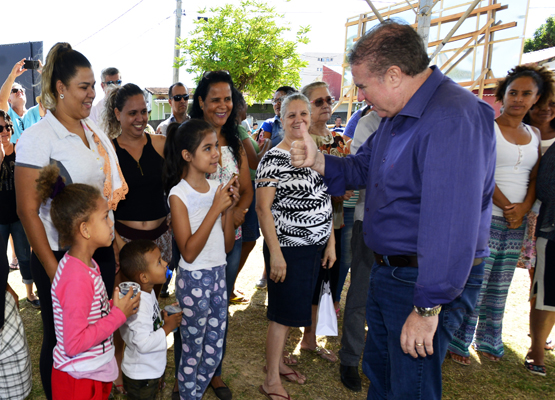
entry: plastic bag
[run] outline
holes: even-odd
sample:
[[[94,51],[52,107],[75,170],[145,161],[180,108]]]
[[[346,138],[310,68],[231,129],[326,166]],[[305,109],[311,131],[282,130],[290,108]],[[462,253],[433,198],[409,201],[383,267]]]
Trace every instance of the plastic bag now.
[[[322,283],[322,285],[318,307],[318,313],[316,331],[316,335],[323,336],[338,336],[337,316],[335,312],[334,304],[330,288],[330,283],[329,279]]]

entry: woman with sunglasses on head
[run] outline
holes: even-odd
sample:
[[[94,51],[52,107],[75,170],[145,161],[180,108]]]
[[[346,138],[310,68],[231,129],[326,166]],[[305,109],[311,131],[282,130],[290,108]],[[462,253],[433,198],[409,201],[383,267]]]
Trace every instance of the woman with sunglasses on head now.
[[[65,183],[84,183],[98,188],[108,202],[110,209],[110,217],[113,221],[113,211],[127,193],[127,185],[121,173],[113,146],[108,137],[88,118],[95,95],[95,79],[90,63],[84,55],[72,49],[68,43],[56,43],[47,56],[41,79],[41,101],[48,111],[45,117],[26,131],[19,141],[16,157],[15,178],[18,214],[24,227],[33,250],[31,257],[31,271],[41,299],[41,315],[43,322],[43,342],[40,360],[40,369],[43,387],[47,398],[51,400],[51,379],[53,360],[53,350],[56,344],[51,293],[51,282],[55,275],[59,261],[63,258],[66,248],[60,246],[58,233],[53,224],[50,215],[51,198],[45,204],[40,201],[35,184],[41,168],[52,163],[56,164]],[[116,266],[114,247],[100,247],[93,256],[99,267],[108,295],[113,293]],[[117,377],[117,369],[115,377],[111,370],[102,377],[110,382]],[[89,228],[83,227],[84,235]],[[79,377],[86,378],[85,373]]]
[[[242,238],[241,226],[253,198],[253,191],[250,181],[250,176],[247,156],[238,134],[237,111],[238,98],[234,92],[234,85],[231,77],[227,71],[207,71],[199,82],[195,91],[192,109],[190,114],[191,118],[202,119],[211,124],[216,132],[220,148],[220,158],[216,172],[206,178],[225,184],[232,178],[234,174],[238,174],[239,190],[240,199],[233,211],[233,215],[236,231],[235,244],[233,250],[227,254],[226,283],[228,288],[234,287],[241,256]],[[222,364],[225,351],[226,342],[224,339],[222,359],[210,384],[219,399],[232,399],[231,390],[226,386],[221,377]],[[229,302],[236,302],[241,299],[232,299],[232,293],[228,290]]]
[[[321,152],[338,156],[345,157],[349,154],[341,134],[331,131],[327,127],[327,123],[331,116],[331,107],[334,101],[329,91],[328,83],[322,82],[314,82],[301,89],[301,93],[309,99],[311,107],[311,123],[309,129],[309,133]],[[321,268],[312,299],[313,325],[305,328],[300,349],[310,351],[331,362],[337,361],[337,357],[332,351],[318,345],[316,339],[315,324],[322,283],[328,274],[330,275],[330,287],[336,311],[339,311],[339,301],[336,297],[337,288],[339,277],[339,269],[336,265],[329,273],[325,268]],[[332,196],[335,246],[338,261],[341,255],[341,229],[343,225],[343,201],[351,197],[353,191],[348,191],[344,196],[338,197]]]
[[[284,134],[282,123],[280,119],[280,113],[282,101],[287,95],[297,92],[297,90],[289,86],[281,86],[275,92],[272,101],[273,108],[276,115],[274,117],[267,120],[261,125],[261,135],[258,140],[261,146],[266,138],[271,140],[271,147],[274,147],[283,140]]]
[[[499,362],[505,353],[502,338],[502,326],[506,300],[519,256],[524,237],[527,215],[536,200],[536,180],[541,154],[539,134],[537,129],[523,123],[522,120],[534,104],[552,96],[554,88],[552,74],[545,68],[529,64],[515,67],[511,69],[505,79],[499,82],[496,92],[496,99],[503,104],[502,114],[495,119],[495,129],[497,141],[496,150],[495,185],[489,243],[490,254],[485,260],[484,277],[475,309],[472,313],[466,315],[448,347],[448,351],[454,361],[462,365],[470,365],[469,347],[473,343],[474,347],[487,361]]]
[[[25,89],[18,83],[14,80],[28,70],[24,68],[25,58],[15,64],[0,90],[0,109],[5,110],[13,121],[12,143],[16,143],[24,130],[39,121],[41,117],[40,112],[39,105],[26,109],[26,102],[27,101]]]
[[[1,140],[0,155],[0,233],[7,247],[9,236],[13,238],[15,254],[19,261],[21,276],[26,287],[27,299],[27,303],[36,309],[40,309],[40,302],[37,296],[33,292],[33,280],[30,268],[30,245],[24,230],[20,219],[17,214],[16,205],[16,196],[14,182],[14,168],[16,156],[16,145],[11,142],[11,138],[13,133],[13,126],[11,118],[6,111],[0,109],[0,136]]]

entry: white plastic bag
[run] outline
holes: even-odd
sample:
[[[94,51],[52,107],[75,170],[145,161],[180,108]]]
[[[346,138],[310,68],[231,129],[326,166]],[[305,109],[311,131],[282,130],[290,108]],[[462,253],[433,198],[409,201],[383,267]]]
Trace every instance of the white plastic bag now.
[[[333,301],[330,288],[330,281],[328,280],[322,283],[319,303],[318,308],[318,316],[316,330],[316,335],[323,336],[338,336],[337,316],[336,315]]]

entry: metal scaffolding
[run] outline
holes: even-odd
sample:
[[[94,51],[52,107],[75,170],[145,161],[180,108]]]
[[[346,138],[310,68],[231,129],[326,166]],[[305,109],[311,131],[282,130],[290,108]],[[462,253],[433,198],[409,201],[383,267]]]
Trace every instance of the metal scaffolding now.
[[[509,68],[520,63],[520,59],[524,43],[524,31],[529,8],[528,0],[466,0],[403,0],[385,7],[377,8],[370,0],[366,0],[372,11],[348,19],[346,24],[345,47],[345,56],[359,38],[373,26],[386,19],[401,19],[415,28],[427,44],[432,65],[437,65],[443,72],[462,86],[475,91],[481,99],[485,90],[495,86],[500,77],[504,77]],[[350,66],[345,60],[343,64],[342,87],[342,94],[334,108],[334,112],[343,104],[347,103],[347,117],[350,118],[357,95],[357,89],[352,81]],[[498,19],[498,15],[508,19],[517,21],[505,22]]]

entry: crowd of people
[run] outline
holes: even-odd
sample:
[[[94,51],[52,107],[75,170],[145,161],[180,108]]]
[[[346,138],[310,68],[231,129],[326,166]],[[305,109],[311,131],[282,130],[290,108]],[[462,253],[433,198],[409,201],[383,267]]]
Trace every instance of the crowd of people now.
[[[182,82],[168,88],[172,115],[153,130],[148,123],[148,109],[141,87],[123,82],[117,68],[103,69],[101,86],[106,96],[94,108],[95,80],[90,60],[66,43],[57,43],[49,52],[41,72],[40,106],[25,109],[25,91],[15,80],[24,73],[23,60],[16,64],[0,90],[0,134],[2,139],[1,212],[2,255],[11,236],[30,304],[41,309],[43,333],[39,372],[47,399],[107,399],[113,389],[131,399],[154,399],[162,383],[167,361],[167,335],[174,333],[175,384],[171,399],[200,399],[210,386],[219,399],[233,399],[232,390],[221,378],[227,344],[229,305],[250,302],[234,283],[262,231],[264,267],[256,286],[268,292],[265,379],[258,389],[267,400],[290,399],[281,379],[303,385],[309,378],[295,367],[299,360],[286,349],[290,327],[304,327],[300,348],[333,363],[338,361],[343,386],[360,392],[359,361],[371,382],[368,399],[442,398],[442,364],[447,353],[458,365],[469,366],[471,345],[487,360],[498,363],[503,356],[502,321],[508,291],[517,265],[531,270],[530,349],[522,363],[529,373],[546,376],[544,352],[554,348],[548,338],[555,321],[555,235],[555,74],[537,65],[516,65],[498,85],[496,97],[504,106],[498,118],[490,106],[431,66],[420,37],[410,26],[388,21],[376,26],[357,41],[348,57],[360,101],[367,103],[343,126],[339,117],[329,129],[334,101],[326,82],[314,82],[298,90],[287,85],[277,88],[272,99],[275,115],[256,129],[245,123],[247,106],[228,71],[206,71],[192,94]],[[0,398],[23,399],[31,392],[30,359],[16,294],[7,283],[8,259],[2,256],[0,289],[6,292],[0,320],[3,332],[0,385]],[[339,303],[349,269],[352,275],[343,315],[340,353],[318,345],[316,334],[321,287],[328,280],[336,316],[342,312]],[[172,269],[175,275],[175,308],[161,310],[157,298],[168,297]]]

